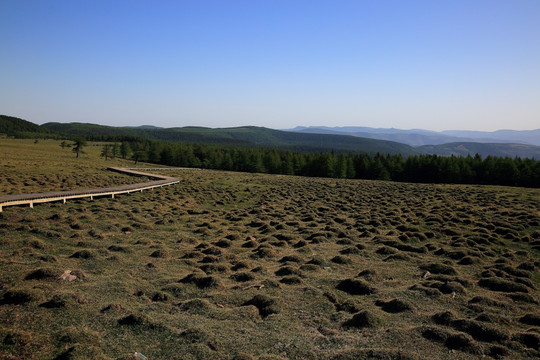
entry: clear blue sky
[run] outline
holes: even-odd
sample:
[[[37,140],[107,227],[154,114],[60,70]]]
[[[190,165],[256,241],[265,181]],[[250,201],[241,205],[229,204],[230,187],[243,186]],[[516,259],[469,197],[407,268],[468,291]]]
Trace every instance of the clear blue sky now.
[[[540,0],[382,0],[324,1],[266,0],[112,1],[0,0],[0,113],[20,117],[36,123],[77,121],[121,126],[149,124],[168,127],[193,125],[215,127],[253,125],[287,129],[299,125],[395,127],[402,128],[495,130],[503,128],[522,129],[540,128]]]

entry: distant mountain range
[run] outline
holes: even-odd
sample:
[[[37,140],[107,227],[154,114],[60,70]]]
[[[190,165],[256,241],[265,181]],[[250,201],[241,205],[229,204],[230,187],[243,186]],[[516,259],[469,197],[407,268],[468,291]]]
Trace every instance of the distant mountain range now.
[[[316,126],[304,127],[300,126],[295,128],[284,130],[293,132],[344,135],[350,135],[360,137],[393,141],[399,142],[413,146],[432,145],[436,145],[459,142],[492,143],[515,143],[540,146],[540,129],[519,131],[515,130],[500,130],[492,132],[456,130],[450,130],[438,132],[419,129],[404,130],[389,128],[351,127],[334,127]]]
[[[478,153],[483,156],[518,157],[540,159],[540,147],[533,144],[540,144],[540,130],[522,131],[501,130],[494,132],[451,131],[437,132],[422,130],[379,129],[360,127],[299,127],[286,131],[250,126],[230,128],[183,127],[173,128],[162,128],[150,125],[135,127],[116,127],[84,123],[47,123],[40,126],[19,118],[4,115],[0,115],[0,132],[12,136],[26,136],[37,133],[41,137],[62,137],[85,136],[90,139],[118,141],[123,138],[132,138],[137,137],[152,140],[240,146],[258,146],[302,152],[327,152],[331,151],[358,154],[364,153],[401,154],[405,156],[425,154],[450,155],[474,155]]]

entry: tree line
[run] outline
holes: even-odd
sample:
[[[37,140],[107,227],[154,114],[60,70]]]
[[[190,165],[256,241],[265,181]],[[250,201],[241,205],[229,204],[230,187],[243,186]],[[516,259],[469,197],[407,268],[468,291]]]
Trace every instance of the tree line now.
[[[398,155],[377,155],[337,153],[332,152],[320,153],[303,153],[269,148],[241,147],[183,143],[156,142],[143,140],[130,142],[124,141],[118,144],[105,144],[101,155],[107,158],[117,156],[127,159],[131,159],[136,163],[140,161],[172,166],[261,173],[295,175],[301,176],[358,179],[388,180],[405,182],[503,185],[529,187],[540,187],[540,160],[503,157],[458,156],[416,155],[405,157]]]

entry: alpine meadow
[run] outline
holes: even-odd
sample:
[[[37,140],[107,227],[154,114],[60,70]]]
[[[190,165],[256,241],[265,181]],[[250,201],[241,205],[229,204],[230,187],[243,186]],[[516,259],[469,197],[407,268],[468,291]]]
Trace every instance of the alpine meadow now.
[[[136,359],[135,352],[152,359],[465,359],[480,356],[518,358],[538,357],[538,274],[540,242],[540,189],[473,185],[444,185],[296,176],[194,169],[156,170],[158,166],[139,162],[136,166],[181,179],[178,185],[124,195],[39,204],[32,209],[26,206],[5,207],[0,215],[2,292],[0,310],[3,359]],[[104,170],[109,166],[133,166],[134,160],[101,157],[105,143],[89,142],[77,159],[69,141],[4,138],[0,140],[3,195],[104,187],[147,181]]]
[[[259,0],[0,1],[0,321],[0,360],[540,360],[540,0]]]

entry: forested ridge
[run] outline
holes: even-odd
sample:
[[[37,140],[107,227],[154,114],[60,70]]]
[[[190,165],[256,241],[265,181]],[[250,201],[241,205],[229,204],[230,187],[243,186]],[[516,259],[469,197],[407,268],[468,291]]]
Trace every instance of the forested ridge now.
[[[41,135],[45,136],[51,132],[47,129],[43,128],[31,122],[16,117],[4,115],[0,115],[0,134],[5,134],[9,136],[22,137],[40,137]]]

